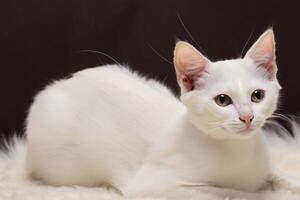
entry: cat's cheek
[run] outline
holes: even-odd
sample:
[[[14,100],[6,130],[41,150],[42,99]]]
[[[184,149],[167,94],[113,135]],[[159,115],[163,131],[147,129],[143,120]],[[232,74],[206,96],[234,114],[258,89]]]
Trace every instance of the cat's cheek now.
[[[232,120],[230,121],[238,119],[238,114],[236,110],[232,104],[229,105],[224,107],[218,105],[214,102],[210,107],[211,107],[211,109],[215,114],[217,119],[220,120],[225,121]]]
[[[224,107],[222,107],[218,105],[214,102],[211,102],[205,106],[205,110],[202,112],[206,115],[205,116],[204,120],[209,120],[210,124],[213,124],[213,127],[210,127],[219,131],[226,132],[231,132],[229,127],[226,126],[226,122],[236,120],[238,116],[233,106],[231,105]],[[216,129],[216,127],[219,127],[219,129]]]
[[[199,91],[195,90],[193,91],[187,92],[181,95],[180,98],[181,102],[187,106],[189,106],[197,104],[197,103],[199,100],[200,98],[198,97],[202,95],[201,94]]]
[[[181,102],[186,106],[189,111],[196,113],[202,113],[204,108],[210,100],[205,94],[199,91],[195,90],[196,91],[191,91],[181,95],[180,98]]]
[[[258,103],[254,103],[253,102],[252,107],[256,116],[255,117],[259,119],[264,119],[264,120],[272,116],[272,115],[275,111],[277,108],[277,100],[276,95],[268,95],[270,96],[266,96],[266,97],[262,102]]]

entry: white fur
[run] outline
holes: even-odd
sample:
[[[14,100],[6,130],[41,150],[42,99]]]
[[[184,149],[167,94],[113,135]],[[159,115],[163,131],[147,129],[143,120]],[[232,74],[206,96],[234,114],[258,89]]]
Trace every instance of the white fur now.
[[[273,31],[269,30],[265,32],[249,51],[244,59],[239,59],[211,62],[189,44],[180,41],[175,47],[174,60],[178,82],[182,89],[181,102],[175,98],[167,88],[155,81],[146,79],[119,66],[103,66],[78,72],[71,78],[55,82],[37,95],[30,109],[27,121],[26,133],[28,138],[27,171],[30,176],[47,184],[58,185],[111,186],[126,196],[146,196],[165,195],[175,189],[179,192],[184,191],[189,187],[202,186],[212,186],[250,191],[256,191],[266,186],[268,180],[273,175],[269,162],[269,158],[261,128],[267,118],[271,117],[276,107],[280,87],[276,79],[275,46]],[[217,104],[214,99],[220,94],[225,94],[231,97],[232,104],[224,107]],[[258,89],[265,90],[264,100],[258,103],[251,102],[251,94]],[[246,113],[255,116],[249,128],[245,130],[245,123],[238,118]]]
[[[109,185],[113,186],[125,194],[134,195],[162,192],[167,189],[182,185],[209,184],[252,191],[262,187],[269,172],[268,160],[261,133],[253,133],[252,137],[242,140],[224,140],[215,139],[200,130],[193,125],[195,119],[190,122],[188,113],[183,105],[175,98],[148,85],[147,81],[117,66],[106,66],[85,70],[75,74],[72,78],[56,82],[37,95],[29,113],[27,128],[28,146],[27,168],[30,175],[48,184],[59,185]],[[193,109],[189,112],[198,112],[190,116],[204,116],[207,120],[213,117],[207,109],[218,109],[206,102],[202,104],[200,100],[201,95],[189,93],[189,97],[183,95],[184,102]],[[231,67],[233,71],[241,68],[239,61],[228,61],[227,71]],[[240,80],[235,80],[233,76],[227,78],[237,81],[248,81],[249,72],[239,75]],[[199,98],[198,104],[193,104],[194,98]],[[206,105],[204,111],[196,105]],[[256,88],[247,82],[251,87]]]
[[[105,66],[86,70],[77,73],[70,79],[59,81],[49,86],[37,96],[29,112],[27,130],[29,148],[28,153],[28,170],[33,176],[47,183],[57,185],[94,185],[109,184],[121,190],[127,186],[129,181],[144,162],[148,150],[169,123],[168,122],[184,111],[184,107],[170,94],[163,91],[164,87],[142,78],[124,68],[116,66]],[[175,107],[171,113],[167,113],[161,108]]]
[[[250,192],[257,191],[270,185],[268,181],[272,181],[272,186],[288,188],[292,191],[297,191],[297,186],[274,178],[274,171],[270,164],[270,158],[262,128],[265,122],[272,114],[276,108],[280,87],[276,79],[275,46],[273,32],[269,30],[256,42],[243,59],[239,59],[211,62],[189,44],[180,42],[176,45],[174,59],[177,78],[182,90],[181,102],[163,85],[153,80],[144,78],[121,66],[110,65],[84,70],[74,74],[71,78],[58,81],[48,86],[36,96],[29,112],[26,130],[28,141],[28,148],[26,162],[26,172],[32,178],[46,184],[61,186],[110,186],[127,197],[156,196],[181,196],[191,192],[202,191],[232,195],[234,189]],[[232,100],[232,104],[222,107],[213,100],[220,94],[227,94]],[[265,97],[260,103],[251,102],[251,94],[258,89],[265,90]],[[244,113],[253,115],[254,119],[249,126],[239,119]]]
[[[0,153],[0,200],[51,200],[55,199],[68,200],[80,200],[84,199],[95,200],[103,199],[110,200],[122,200],[135,199],[131,198],[124,198],[114,191],[111,191],[103,188],[95,187],[82,187],[78,186],[72,187],[58,187],[46,185],[28,179],[24,170],[25,160],[25,154],[27,149],[25,140],[15,138],[12,143],[8,144],[9,148],[9,153]],[[300,178],[300,159],[299,155],[300,147],[300,130],[298,125],[294,123],[296,138],[288,137],[283,131],[284,138],[277,137],[276,134],[270,133],[267,135],[271,158],[271,165],[275,166],[282,172],[294,177]],[[226,195],[226,191],[221,191],[223,195],[216,195],[216,191],[213,190],[204,192],[192,190],[186,190],[181,197],[174,195],[174,199],[178,199],[193,200],[197,199],[214,200],[257,200],[296,200],[300,199],[300,196],[287,190],[260,192],[251,193],[236,191],[231,191],[231,195]],[[151,198],[136,198],[136,200],[165,200],[165,198]]]

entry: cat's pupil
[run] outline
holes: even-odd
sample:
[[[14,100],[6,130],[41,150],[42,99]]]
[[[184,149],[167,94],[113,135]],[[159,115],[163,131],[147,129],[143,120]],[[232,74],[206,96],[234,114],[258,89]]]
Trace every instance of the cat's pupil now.
[[[217,96],[216,95],[215,99],[214,99],[217,105],[224,107],[231,104],[232,102],[229,96],[224,94],[221,94]]]
[[[257,91],[255,91],[255,95],[257,99],[261,99],[261,93]]]
[[[224,104],[224,103],[226,99],[225,95],[220,95],[220,97],[219,98],[221,103]]]
[[[251,97],[251,101],[257,103],[261,101],[264,97],[264,91],[259,89],[257,90],[256,90],[252,93]]]

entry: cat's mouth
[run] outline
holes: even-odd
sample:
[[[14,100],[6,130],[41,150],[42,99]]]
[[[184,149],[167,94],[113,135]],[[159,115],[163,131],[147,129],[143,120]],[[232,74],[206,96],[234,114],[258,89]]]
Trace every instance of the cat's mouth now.
[[[244,135],[248,135],[252,133],[256,130],[261,127],[261,124],[257,123],[254,123],[249,126],[245,126],[236,132],[239,134]]]
[[[242,134],[248,134],[254,131],[254,128],[250,127],[246,127],[241,130],[237,132],[239,133]]]
[[[246,126],[232,127],[222,127],[222,128],[224,131],[232,133],[236,135],[244,136],[248,136],[252,135],[252,133],[256,131],[260,126],[260,125],[256,123],[252,123],[250,126]]]

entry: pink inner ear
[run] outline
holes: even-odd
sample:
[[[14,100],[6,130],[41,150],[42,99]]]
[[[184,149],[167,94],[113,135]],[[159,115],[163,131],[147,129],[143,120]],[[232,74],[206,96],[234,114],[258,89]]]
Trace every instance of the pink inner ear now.
[[[270,55],[269,61],[265,63],[265,68],[268,72],[272,73],[273,76],[273,73],[276,73],[276,61],[275,54],[271,56]]]
[[[188,92],[189,91],[190,91],[194,89],[194,81],[191,77],[187,76],[182,78],[182,83]]]
[[[244,57],[249,58],[253,60],[258,66],[263,68],[269,72],[269,77],[271,78],[275,78],[277,70],[276,62],[275,47],[275,43],[274,34],[272,30],[267,30],[255,43],[250,49]]]
[[[188,91],[193,90],[194,86],[195,79],[201,75],[209,61],[206,57],[205,57],[191,45],[185,42],[178,42],[176,45],[174,53],[174,63],[176,71],[177,79],[179,84],[184,91]]]

